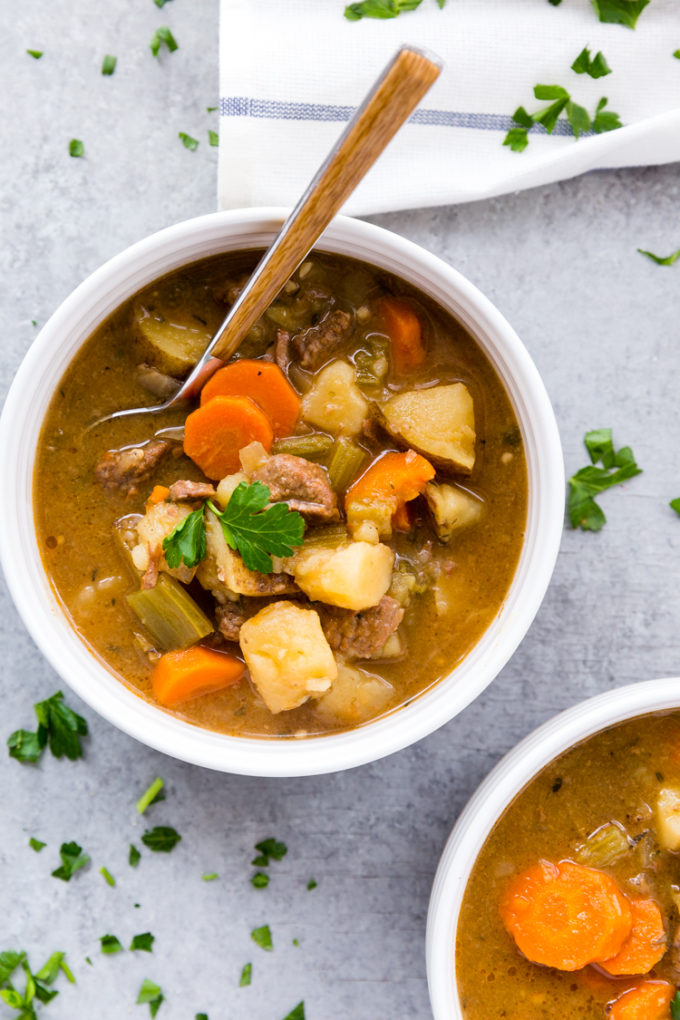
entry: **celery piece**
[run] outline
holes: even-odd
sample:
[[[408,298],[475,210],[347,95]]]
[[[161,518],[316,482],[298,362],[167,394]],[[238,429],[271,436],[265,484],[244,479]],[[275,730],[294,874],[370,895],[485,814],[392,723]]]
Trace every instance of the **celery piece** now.
[[[165,650],[185,648],[197,642],[215,630],[212,623],[180,583],[165,573],[161,573],[154,588],[138,591],[127,596],[128,603],[156,643]]]
[[[597,829],[587,837],[586,841],[577,848],[575,856],[579,863],[590,867],[601,868],[610,866],[623,857],[630,849],[630,842],[624,830],[615,823],[611,822],[603,825]]]
[[[336,491],[341,491],[347,488],[359,473],[367,458],[367,454],[365,450],[354,443],[348,438],[341,436],[335,442],[328,466],[328,472],[331,484]]]
[[[333,441],[331,437],[322,433],[313,433],[306,435],[289,437],[284,439],[278,440],[273,444],[272,453],[276,454],[283,453],[302,457],[308,460],[318,462],[324,461],[333,447]]]
[[[348,541],[349,537],[346,527],[341,524],[337,524],[324,527],[310,529],[305,535],[304,544],[306,548],[313,546],[316,548],[335,548]]]

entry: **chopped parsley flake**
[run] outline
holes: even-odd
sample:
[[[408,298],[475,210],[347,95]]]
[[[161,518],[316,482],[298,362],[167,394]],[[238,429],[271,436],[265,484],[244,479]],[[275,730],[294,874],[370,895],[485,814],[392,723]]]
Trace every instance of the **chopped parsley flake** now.
[[[214,112],[218,110],[218,106],[208,106],[210,107],[206,107],[206,112],[209,113]]]
[[[310,891],[316,888],[318,885],[317,881],[313,878],[311,878],[307,884],[307,890]]]
[[[243,966],[240,977],[239,983],[239,987],[245,987],[250,985],[252,980],[252,963],[248,963]]]
[[[101,71],[101,74],[105,76],[112,76],[115,70],[117,62],[117,57],[109,54],[106,54],[103,59]]]
[[[162,45],[166,46],[169,52],[175,52],[179,47],[168,26],[161,26],[154,34],[149,45],[154,58],[158,56]]]
[[[137,867],[141,858],[141,854],[134,844],[130,844],[129,849],[128,862],[131,867]]]
[[[269,863],[269,858],[263,855],[258,855],[251,861],[251,865],[258,868],[263,867],[267,867]]]
[[[195,151],[199,145],[199,141],[185,132],[179,132],[178,135],[179,138],[182,142],[185,148],[189,149],[191,151]],[[196,511],[199,513],[202,511]]]
[[[266,873],[262,872],[258,872],[252,876],[250,880],[253,887],[259,889],[268,887],[269,881],[269,877]]]
[[[569,479],[569,515],[572,528],[579,527],[583,530],[599,531],[607,521],[604,513],[593,498],[606,489],[619,484],[641,473],[635,461],[631,447],[624,447],[615,452],[611,429],[598,429],[586,434],[584,441],[592,463],[581,469]]]
[[[115,935],[107,934],[101,937],[100,936],[101,950],[102,954],[115,954],[123,951],[123,947],[118,938]]]
[[[571,65],[572,70],[578,74],[588,74],[591,78],[596,79],[603,77],[611,73],[611,69],[608,65],[606,59],[601,51],[598,51],[594,58],[591,58],[590,49],[586,46],[577,57]]]
[[[293,938],[292,941],[292,945],[296,947],[299,947],[300,943],[299,944],[299,939],[295,938]]]
[[[680,516],[680,498],[676,498],[670,501],[669,506]],[[679,1019],[680,1020],[680,1016]]]
[[[673,58],[680,59],[680,49],[679,49],[673,52]]]
[[[267,925],[253,929],[251,932],[251,938],[258,946],[264,950],[269,951],[273,951],[273,944],[270,927]]]
[[[90,859],[89,855],[83,853],[82,848],[74,841],[62,844],[59,852],[62,863],[61,866],[52,872],[52,876],[68,882],[75,873],[84,867],[89,863]]]
[[[141,838],[144,845],[154,852],[170,852],[175,847],[182,837],[174,828],[166,826],[157,826],[150,830],[146,830]]]
[[[208,133],[210,146],[215,147],[219,147],[219,134],[213,130],[209,130]]]
[[[69,145],[69,155],[75,158],[84,157],[84,145],[82,141],[74,138],[70,140]]]
[[[640,15],[647,6],[651,0],[591,0],[600,22],[620,24],[634,29]]]
[[[152,947],[155,940],[155,936],[148,932],[135,935],[132,940],[129,949],[132,951],[139,951],[152,952]]]
[[[195,1016],[195,1020],[209,1020],[208,1015],[205,1013],[197,1013]]]
[[[550,102],[548,106],[530,115],[523,106],[518,107],[512,117],[515,126],[508,131],[502,143],[515,152],[523,152],[529,144],[528,131],[536,124],[541,124],[549,134],[552,134],[560,114],[565,111],[574,135],[577,139],[592,129],[596,133],[602,133],[622,126],[618,114],[604,109],[608,101],[606,97],[600,99],[592,120],[586,109],[573,101],[569,92],[560,85],[536,85],[533,90],[536,99]]]
[[[351,3],[345,8],[344,17],[351,21],[357,21],[363,18],[386,19],[395,18],[403,12],[415,10],[420,6],[423,0],[360,0],[360,2]],[[446,0],[437,0],[437,4],[441,10],[445,6]]]
[[[115,878],[111,874],[106,867],[100,867],[100,873],[103,877],[109,886],[115,887],[116,883]]]
[[[29,845],[35,852],[39,852],[48,844],[35,838],[31,837],[29,840]]]
[[[637,251],[650,259],[660,266],[672,266],[680,257],[680,249],[665,257],[659,256],[649,251],[638,248]]]
[[[159,801],[164,799],[164,794],[161,793],[164,783],[162,777],[157,777],[143,794],[137,803],[137,810],[139,814],[143,814],[149,806]]]
[[[155,3],[157,7],[161,8],[170,0],[154,0]]]
[[[305,1015],[304,1002],[302,1001],[294,1007],[294,1008],[283,1020],[305,1020]]]
[[[43,51],[34,50],[30,49],[26,49],[26,53],[32,57],[37,60],[41,58],[43,54]]]
[[[164,999],[161,987],[148,979],[144,979],[136,1003],[141,1004],[148,1003],[151,1017],[155,1017]]]
[[[255,849],[260,853],[265,860],[263,866],[267,866],[269,862],[269,857],[280,862],[286,854],[288,849],[284,843],[277,841],[274,837],[270,837],[255,845]]]
[[[218,873],[214,872],[215,873],[204,873],[202,876],[202,881],[206,882],[210,882],[218,879],[219,877]]]

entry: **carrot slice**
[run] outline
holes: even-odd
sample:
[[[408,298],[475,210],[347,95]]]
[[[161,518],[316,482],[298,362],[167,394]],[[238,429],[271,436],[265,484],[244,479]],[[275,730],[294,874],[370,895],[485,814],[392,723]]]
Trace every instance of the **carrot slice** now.
[[[184,650],[172,651],[163,654],[152,671],[151,682],[154,695],[161,705],[166,706],[195,698],[222,689],[235,683],[241,679],[245,669],[244,664],[232,655],[197,645]]]
[[[279,438],[290,435],[298,418],[300,409],[300,398],[278,365],[260,360],[242,359],[227,365],[212,376],[205,385],[201,393],[201,406],[216,396],[239,395],[249,397],[265,412],[270,420],[275,438]]]
[[[188,415],[185,424],[184,451],[195,462],[208,478],[218,480],[240,468],[239,451],[253,441],[259,441],[268,452],[272,448],[273,432],[269,420],[263,410],[249,398],[244,396],[217,396]]]
[[[661,911],[657,903],[650,899],[629,899],[632,916],[632,930],[620,950],[615,956],[599,963],[600,967],[613,976],[647,974],[663,956],[667,947],[667,938]]]
[[[627,991],[615,1000],[608,1015],[609,1020],[668,1020],[670,1004],[675,994],[675,987],[666,981],[658,981],[648,980]]]
[[[420,322],[412,307],[405,301],[394,297],[384,297],[379,303],[379,312],[384,322],[387,334],[390,338],[393,368],[399,374],[405,373],[418,367],[424,362],[426,355]]]
[[[346,510],[353,504],[388,504],[393,515],[398,513],[405,504],[419,495],[424,489],[426,485],[435,475],[435,470],[428,460],[411,450],[402,453],[388,452],[373,461],[366,471],[351,485],[346,494],[345,503]],[[399,517],[398,522],[403,522],[403,518]]]
[[[529,961],[566,971],[577,970],[590,963],[611,957],[619,952],[632,927],[632,914],[629,904],[614,880],[603,872],[568,861],[557,864],[543,861],[512,879],[502,898],[500,906],[501,919],[520,950]]]
[[[168,487],[160,485],[155,485],[152,490],[146,502],[147,507],[158,504],[166,500],[170,491]]]

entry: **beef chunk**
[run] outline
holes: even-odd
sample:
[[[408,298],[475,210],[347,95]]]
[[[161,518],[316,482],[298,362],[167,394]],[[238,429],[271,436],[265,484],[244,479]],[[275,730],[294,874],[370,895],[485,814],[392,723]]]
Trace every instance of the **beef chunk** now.
[[[289,346],[290,340],[290,334],[287,330],[278,329],[274,346],[274,359],[276,363],[283,372],[287,371],[290,360]]]
[[[357,613],[352,611],[323,604],[314,604],[320,616],[323,630],[331,648],[347,658],[367,658],[377,653],[398,627],[404,615],[404,610],[397,601],[389,596],[384,596],[378,605]]]
[[[168,499],[172,501],[193,500],[202,500],[216,497],[216,491],[213,485],[209,483],[197,482],[189,480],[178,480],[170,485]]]
[[[95,475],[100,485],[107,490],[118,490],[128,495],[136,494],[140,484],[148,479],[158,465],[168,453],[170,446],[168,442],[160,440],[152,440],[142,445],[107,451],[95,469]]]
[[[241,626],[248,619],[251,614],[246,611],[239,603],[232,602],[228,602],[224,605],[218,605],[216,609],[216,617],[217,629],[228,641],[238,642]]]
[[[243,290],[251,274],[249,273],[243,273],[234,278],[225,280],[213,287],[213,296],[219,301],[229,305],[233,305]]]
[[[310,327],[293,337],[290,341],[290,347],[304,369],[314,371],[323,365],[334,353],[344,340],[348,337],[352,327],[352,319],[347,312],[337,309],[328,313],[318,325]]]
[[[336,496],[322,467],[303,458],[288,454],[278,454],[271,457],[252,474],[252,479],[261,481],[269,487],[272,502],[287,502],[291,510],[297,510],[309,519],[316,521],[334,521],[339,519]]]

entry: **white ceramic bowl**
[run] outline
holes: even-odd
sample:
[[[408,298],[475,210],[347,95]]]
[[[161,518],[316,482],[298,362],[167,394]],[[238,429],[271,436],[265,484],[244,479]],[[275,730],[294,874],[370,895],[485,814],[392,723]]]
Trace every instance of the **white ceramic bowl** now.
[[[563,466],[557,426],[547,394],[529,355],[505,319],[473,285],[446,264],[414,244],[386,230],[349,218],[337,217],[318,244],[320,250],[354,256],[399,275],[434,298],[464,324],[486,352],[507,389],[521,427],[527,458],[530,490],[526,538],[514,581],[502,609],[474,650],[449,676],[404,708],[350,732],[300,740],[269,740],[231,737],[200,729],[158,710],[132,693],[95,659],[70,626],[50,586],[38,552],[32,510],[32,477],[38,433],[50,398],[75,352],[93,331],[124,300],[151,281],[183,265],[216,253],[269,246],[285,215],[281,210],[264,209],[217,213],[179,223],[133,245],[92,274],[64,302],[41,331],[24,359],[8,396],[0,424],[0,556],[14,601],[37,645],[66,682],[97,712],[140,741],[186,761],[234,773],[274,776],[314,774],[335,771],[380,758],[418,740],[457,714],[493,680],[524,637],[542,600],[554,566],[563,522]]]
[[[504,811],[531,780],[554,759],[576,744],[612,725],[637,716],[680,707],[680,678],[676,677],[643,682],[612,690],[582,702],[553,718],[529,735],[500,761],[480,786],[460,816],[445,846],[433,884],[428,915],[426,951],[428,984],[434,1020],[464,1020],[456,985],[455,947],[459,913],[470,873],[487,838]]]

